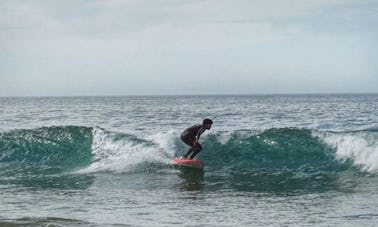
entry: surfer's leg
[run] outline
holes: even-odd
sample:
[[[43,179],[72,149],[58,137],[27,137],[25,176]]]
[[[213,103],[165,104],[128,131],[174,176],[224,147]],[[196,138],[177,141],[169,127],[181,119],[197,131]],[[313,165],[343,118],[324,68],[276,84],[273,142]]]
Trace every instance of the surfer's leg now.
[[[195,148],[193,145],[182,157],[185,159],[192,153]]]
[[[191,148],[194,148],[192,152],[192,154],[191,154],[189,159],[193,159],[202,149],[201,143],[200,145],[199,143],[195,146]]]
[[[185,160],[191,153],[192,153],[194,148],[195,148],[193,145],[194,140],[193,139],[181,136],[180,139],[186,144],[190,146],[189,150],[182,156]]]
[[[179,138],[186,144],[192,147],[193,145],[194,140],[193,139],[182,136]]]

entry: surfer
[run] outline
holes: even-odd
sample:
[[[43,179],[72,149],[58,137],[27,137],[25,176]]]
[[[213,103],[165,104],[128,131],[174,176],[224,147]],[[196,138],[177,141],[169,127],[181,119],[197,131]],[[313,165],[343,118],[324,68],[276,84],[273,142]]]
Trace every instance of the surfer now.
[[[201,135],[201,134],[210,129],[213,123],[211,119],[207,118],[203,120],[203,124],[197,124],[185,130],[182,133],[180,137],[182,141],[186,144],[190,146],[190,149],[179,159],[193,159],[202,149],[202,145],[198,142]]]

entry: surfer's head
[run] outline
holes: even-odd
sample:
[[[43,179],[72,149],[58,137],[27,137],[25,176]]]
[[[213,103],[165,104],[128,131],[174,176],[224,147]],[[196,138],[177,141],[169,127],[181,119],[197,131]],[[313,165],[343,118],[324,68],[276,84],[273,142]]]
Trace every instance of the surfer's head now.
[[[203,120],[203,125],[204,125],[206,129],[210,129],[213,123],[214,122],[210,119],[207,118]]]

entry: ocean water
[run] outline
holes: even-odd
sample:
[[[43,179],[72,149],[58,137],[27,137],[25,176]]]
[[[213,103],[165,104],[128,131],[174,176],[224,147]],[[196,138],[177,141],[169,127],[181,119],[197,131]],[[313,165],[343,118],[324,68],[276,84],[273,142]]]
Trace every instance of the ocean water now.
[[[36,97],[0,98],[0,226],[378,226],[378,94],[339,95],[276,95],[254,96],[176,96],[112,97]],[[187,148],[179,139],[180,132],[207,117],[214,120],[213,128],[202,135],[201,142],[204,148],[198,156],[206,165],[203,171],[175,168],[171,163],[172,158],[185,152]]]

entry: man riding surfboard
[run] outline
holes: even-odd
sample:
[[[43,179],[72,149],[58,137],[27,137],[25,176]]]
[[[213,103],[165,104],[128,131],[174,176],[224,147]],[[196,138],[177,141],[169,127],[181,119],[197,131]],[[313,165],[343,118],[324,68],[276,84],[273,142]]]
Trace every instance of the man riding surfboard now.
[[[183,159],[193,159],[202,149],[202,145],[198,142],[201,135],[203,133],[207,130],[211,129],[211,127],[213,123],[211,119],[206,118],[205,120],[204,118],[202,125],[200,124],[193,125],[193,126],[188,128],[183,131],[180,137],[182,141],[186,144],[190,146],[190,149],[180,158]]]

